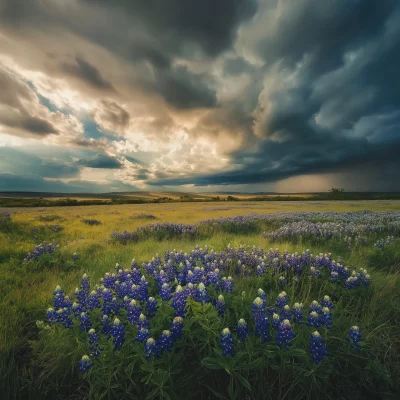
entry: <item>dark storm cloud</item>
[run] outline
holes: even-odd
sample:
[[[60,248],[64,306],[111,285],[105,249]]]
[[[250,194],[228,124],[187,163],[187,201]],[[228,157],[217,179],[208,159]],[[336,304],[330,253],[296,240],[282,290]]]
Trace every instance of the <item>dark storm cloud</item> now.
[[[75,57],[75,63],[62,63],[62,71],[69,75],[73,76],[94,87],[95,88],[105,90],[115,90],[110,82],[106,81],[101,75],[100,71],[94,66],[89,63],[80,57]]]
[[[122,166],[121,162],[114,157],[99,153],[94,157],[90,159],[80,159],[78,162],[80,165],[92,168],[113,169],[120,169]]]
[[[250,64],[242,57],[232,57],[224,60],[224,73],[228,75],[238,76],[245,72],[252,72],[255,68]]]
[[[89,4],[122,10],[127,17],[135,24],[162,43],[164,48],[170,49],[172,53],[191,51],[186,44],[197,45],[207,54],[213,56],[230,47],[237,33],[237,28],[241,22],[248,19],[254,15],[257,9],[257,0],[208,0],[198,1],[176,0],[165,1],[151,0],[144,1],[138,0],[116,0],[111,2],[107,0],[84,0]],[[142,48],[141,52],[143,56],[154,61],[158,64],[166,64],[165,58],[159,56]]]
[[[17,135],[24,136],[44,136],[58,133],[52,123],[36,115],[31,115],[33,105],[38,102],[34,94],[28,86],[7,70],[3,69],[0,64],[0,125],[13,129]]]

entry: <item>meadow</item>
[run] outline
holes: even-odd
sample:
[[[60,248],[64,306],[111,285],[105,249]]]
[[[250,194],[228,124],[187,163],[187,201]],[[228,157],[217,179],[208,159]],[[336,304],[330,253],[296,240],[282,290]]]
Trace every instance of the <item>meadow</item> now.
[[[376,201],[217,202],[193,203],[135,204],[39,208],[9,208],[0,210],[0,392],[3,399],[218,399],[397,399],[400,391],[400,200],[380,200]]]

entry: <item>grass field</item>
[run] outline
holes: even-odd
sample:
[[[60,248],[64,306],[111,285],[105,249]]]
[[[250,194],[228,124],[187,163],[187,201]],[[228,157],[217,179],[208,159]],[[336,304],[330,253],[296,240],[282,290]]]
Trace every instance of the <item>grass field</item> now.
[[[185,203],[9,209],[13,221],[0,227],[0,391],[2,399],[23,398],[102,398],[133,398],[219,398],[269,398],[273,399],[316,398],[372,398],[393,399],[400,395],[400,238],[382,250],[376,249],[372,245],[348,248],[344,243],[332,240],[320,241],[309,239],[274,243],[260,234],[272,227],[258,223],[250,229],[225,230],[216,228],[192,239],[175,237],[160,241],[150,237],[136,242],[121,244],[110,240],[110,233],[117,231],[132,231],[143,225],[166,222],[193,224],[203,219],[225,217],[256,213],[324,211],[351,212],[369,210],[378,212],[393,211],[400,212],[400,201],[386,201],[278,202],[258,203],[245,201],[217,203]],[[211,388],[190,386],[187,375],[180,384],[185,390],[198,391],[185,397],[176,387],[171,389],[170,376],[160,385],[148,378],[149,391],[144,383],[135,388],[126,386],[127,376],[110,378],[113,372],[105,367],[109,374],[101,375],[109,383],[101,385],[92,375],[87,379],[78,376],[76,359],[79,355],[73,347],[82,347],[81,340],[60,333],[53,340],[43,338],[36,325],[36,320],[45,320],[46,309],[52,304],[52,292],[58,284],[70,296],[80,283],[83,274],[87,273],[94,284],[118,263],[124,268],[129,268],[134,257],[140,264],[173,249],[189,252],[197,245],[221,251],[230,246],[249,245],[267,249],[271,247],[300,253],[309,248],[312,254],[331,253],[336,257],[342,256],[346,264],[367,268],[372,280],[371,286],[359,292],[351,299],[344,293],[342,304],[339,296],[334,318],[343,330],[349,328],[352,317],[365,331],[363,350],[350,354],[343,344],[338,345],[333,362],[326,360],[317,368],[300,367],[301,363],[279,356],[279,362],[271,356],[271,365],[277,364],[269,370],[266,353],[256,359],[262,359],[263,367],[253,375],[249,371],[237,373],[225,366],[219,373],[222,378],[216,383],[207,373],[193,367],[193,374],[200,374],[199,381],[210,382]],[[250,305],[256,296],[257,285],[269,286],[267,279],[235,277],[235,290],[231,302],[235,305],[235,297],[246,291],[245,299]],[[60,246],[58,251],[37,261],[22,262],[38,243],[53,240]],[[323,290],[331,290],[329,284],[316,287],[300,287],[298,299],[307,305],[314,299],[312,295],[324,296]],[[201,357],[212,356],[219,337],[207,337],[210,353],[200,351]],[[246,354],[259,352],[262,345],[256,341],[246,348]],[[97,219],[101,224],[91,226],[83,223],[84,219]],[[143,213],[152,215],[157,219],[149,220],[136,217]],[[114,366],[126,362],[121,355],[117,355]],[[179,358],[161,361],[171,364],[171,370]],[[145,373],[133,369],[132,373],[143,378]],[[387,235],[376,233],[372,240],[377,240]],[[271,293],[278,294],[278,286],[271,286]],[[231,322],[233,315],[228,314],[223,323]],[[152,362],[152,367],[162,370],[162,366]],[[339,374],[347,374],[341,383]],[[337,387],[337,392],[328,391],[333,386]],[[330,345],[336,348],[334,336]],[[72,260],[75,252],[78,256],[78,260]],[[245,387],[250,381],[252,390]],[[193,306],[192,313],[200,312]]]

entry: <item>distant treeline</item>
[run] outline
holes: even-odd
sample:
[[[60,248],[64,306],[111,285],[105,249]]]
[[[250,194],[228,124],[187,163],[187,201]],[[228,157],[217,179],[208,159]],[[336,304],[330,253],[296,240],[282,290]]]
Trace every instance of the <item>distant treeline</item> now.
[[[178,199],[174,199],[169,197],[160,197],[152,199],[113,198],[111,199],[86,199],[82,200],[69,198],[52,200],[43,198],[26,198],[6,197],[0,198],[0,207],[43,207],[101,205],[130,204],[144,204],[161,203],[184,202],[196,202],[251,201],[318,201],[341,200],[400,200],[400,193],[356,193],[331,192],[312,195],[307,197],[301,196],[287,196],[283,195],[269,196],[260,196],[243,199],[230,195],[226,197],[218,196],[205,199],[198,199],[187,195],[182,196]]]

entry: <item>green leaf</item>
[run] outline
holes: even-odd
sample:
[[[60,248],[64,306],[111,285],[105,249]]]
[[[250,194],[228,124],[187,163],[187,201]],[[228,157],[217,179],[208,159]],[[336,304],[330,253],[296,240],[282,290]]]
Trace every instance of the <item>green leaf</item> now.
[[[211,369],[221,369],[225,368],[225,366],[220,364],[222,363],[218,360],[214,358],[210,357],[205,357],[201,362],[204,367]]]
[[[241,375],[238,373],[236,373],[235,376],[239,381],[242,385],[243,386],[249,390],[250,391],[251,391],[251,387],[250,384],[247,379],[246,379]]]
[[[258,369],[263,367],[263,359],[261,358],[259,358],[247,364],[245,364],[239,367],[239,369]]]

